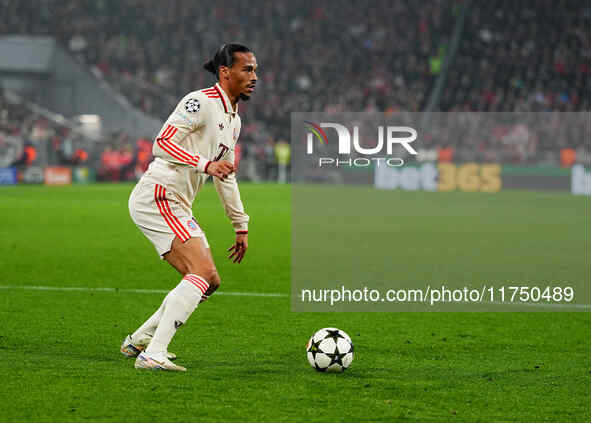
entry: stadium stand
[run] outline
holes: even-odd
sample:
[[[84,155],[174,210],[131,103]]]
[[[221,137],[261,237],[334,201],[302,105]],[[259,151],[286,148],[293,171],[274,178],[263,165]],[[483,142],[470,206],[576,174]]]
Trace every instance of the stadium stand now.
[[[245,123],[242,134],[243,156],[258,162],[259,171],[249,167],[250,179],[274,178],[276,174],[276,146],[289,139],[289,114],[293,111],[423,111],[437,76],[443,73],[452,34],[463,0],[390,1],[375,0],[370,8],[358,8],[358,1],[320,2],[301,0],[286,2],[266,1],[253,5],[235,0],[204,3],[187,0],[57,1],[50,0],[38,3],[4,0],[0,33],[55,36],[70,52],[140,109],[162,120],[185,92],[212,84],[211,76],[202,70],[202,62],[225,41],[240,41],[253,48],[261,65],[257,100],[240,105]],[[591,5],[573,0],[508,1],[496,0],[471,3],[458,49],[450,64],[436,111],[584,111],[591,107]],[[544,160],[559,162],[562,148],[577,150],[580,158],[591,152],[591,138],[576,133],[576,138],[561,137],[547,144],[530,141],[515,148],[476,142],[470,139],[450,140],[446,145],[426,142],[426,147],[452,148],[468,157],[524,162]],[[116,148],[126,151],[133,149],[134,141],[128,139]],[[26,116],[17,116],[9,121],[25,122]]]
[[[478,3],[477,7],[471,7],[458,54],[454,59],[441,105],[441,110],[502,111],[578,111],[591,109],[591,3],[570,0],[511,1],[496,0]]]
[[[151,0],[139,2],[127,0],[119,2],[71,1],[33,3],[9,1],[7,18],[0,28],[0,33],[53,34],[74,54],[109,80],[143,110],[164,119],[180,95],[193,89],[211,84],[211,76],[202,70],[204,59],[217,49],[221,40],[240,40],[254,49],[261,64],[261,80],[259,96],[265,99],[246,106],[246,117],[251,126],[250,131],[265,142],[267,135],[288,137],[284,129],[289,127],[289,112],[296,110],[374,110],[391,109],[420,110],[435,75],[439,70],[441,56],[453,24],[453,8],[445,7],[443,2],[431,0],[420,3],[379,0],[369,9],[360,9],[355,1],[327,2],[321,6],[309,1],[278,2],[268,1],[256,7],[234,0],[212,3],[186,1],[160,2]]]

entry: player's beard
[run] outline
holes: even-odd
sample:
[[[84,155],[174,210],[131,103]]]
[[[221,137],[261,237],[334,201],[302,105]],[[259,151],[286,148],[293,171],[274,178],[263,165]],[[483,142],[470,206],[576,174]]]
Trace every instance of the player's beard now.
[[[239,97],[240,99],[240,100],[244,101],[248,101],[250,100],[250,96],[243,93],[241,93]]]

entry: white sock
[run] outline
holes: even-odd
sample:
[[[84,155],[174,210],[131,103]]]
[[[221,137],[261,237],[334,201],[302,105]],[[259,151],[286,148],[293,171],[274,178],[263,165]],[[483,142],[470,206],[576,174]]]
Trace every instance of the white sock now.
[[[205,279],[197,275],[191,274],[187,274],[181,281],[168,295],[157,327],[150,343],[146,350],[147,354],[154,355],[165,354],[172,339],[178,328],[186,322],[198,305],[209,286]]]
[[[153,337],[155,331],[160,321],[164,307],[170,294],[170,291],[155,313],[151,316],[131,335],[132,342],[137,343],[145,338],[149,338]]]

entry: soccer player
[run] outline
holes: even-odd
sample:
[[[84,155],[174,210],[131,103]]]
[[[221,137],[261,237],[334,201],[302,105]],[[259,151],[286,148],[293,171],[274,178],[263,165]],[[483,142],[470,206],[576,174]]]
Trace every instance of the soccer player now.
[[[247,47],[237,44],[225,44],[203,68],[216,75],[217,82],[214,86],[187,94],[178,104],[164,124],[153,145],[154,160],[133,190],[129,200],[129,209],[133,221],[155,247],[159,255],[177,270],[182,276],[180,283],[169,292],[156,312],[121,344],[121,353],[129,357],[136,357],[135,367],[141,369],[154,369],[183,371],[187,369],[170,362],[176,356],[168,351],[168,346],[177,329],[186,322],[197,306],[215,292],[220,285],[220,277],[216,269],[206,237],[192,213],[193,201],[210,175],[226,213],[232,223],[236,236],[234,244],[228,249],[230,261],[241,263],[248,248],[248,227],[249,217],[244,210],[235,176],[234,150],[241,128],[241,121],[238,112],[238,100],[248,101],[255,88],[257,63],[255,56]]]

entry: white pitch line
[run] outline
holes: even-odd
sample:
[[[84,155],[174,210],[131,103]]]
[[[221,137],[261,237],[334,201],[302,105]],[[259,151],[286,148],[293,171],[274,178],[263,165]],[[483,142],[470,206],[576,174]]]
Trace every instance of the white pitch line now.
[[[26,286],[0,285],[0,289],[4,289],[44,291],[67,291],[90,292],[104,292],[127,293],[154,294],[166,294],[171,290],[147,289],[132,289],[104,287],[70,287],[48,286]],[[486,304],[512,306],[519,306],[562,309],[591,309],[591,304],[567,304],[559,303],[555,304],[551,303],[512,303],[490,302],[483,302],[477,304]],[[239,292],[231,291],[227,292],[222,291],[214,293],[216,295],[254,297],[281,298],[290,297],[287,294],[275,293]]]
[[[92,288],[94,287],[69,287],[47,286],[24,286],[0,285],[0,289],[28,290],[45,291],[68,291],[91,292],[114,292],[129,293],[152,294],[166,294],[171,290],[147,289],[123,289],[104,287]],[[227,291],[227,292],[222,291],[220,292],[216,292],[215,295],[239,296],[254,297],[267,297],[284,298],[289,296],[287,294],[273,293],[240,292]]]

